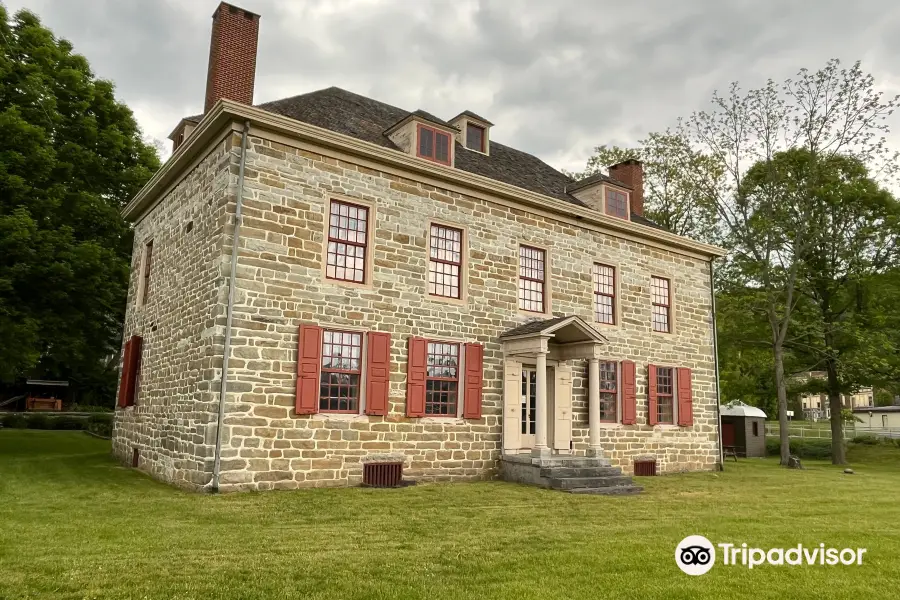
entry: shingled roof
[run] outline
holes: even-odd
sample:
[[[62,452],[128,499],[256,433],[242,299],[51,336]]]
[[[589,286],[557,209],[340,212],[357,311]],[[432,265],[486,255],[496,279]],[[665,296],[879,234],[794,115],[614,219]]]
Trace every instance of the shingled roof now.
[[[427,120],[446,125],[446,122],[424,111],[408,111],[334,86],[305,94],[259,104],[259,108],[316,126],[395,150],[400,149],[384,134],[389,128],[412,114],[420,115]],[[576,181],[534,156],[490,140],[489,155],[464,150],[460,144],[456,143],[455,167],[479,175],[580,206],[587,206],[567,191],[578,187]],[[632,212],[632,221],[662,229],[660,225]],[[602,175],[605,180],[616,181]],[[192,121],[198,117],[187,117]]]

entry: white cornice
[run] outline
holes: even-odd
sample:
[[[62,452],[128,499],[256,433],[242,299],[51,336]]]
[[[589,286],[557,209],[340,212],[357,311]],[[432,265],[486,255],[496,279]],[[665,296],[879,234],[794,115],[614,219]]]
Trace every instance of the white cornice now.
[[[417,175],[448,182],[467,189],[514,201],[521,206],[539,208],[614,232],[618,232],[650,241],[657,245],[684,250],[707,257],[725,256],[726,251],[718,247],[696,241],[655,228],[605,215],[596,211],[469,172],[420,159],[411,155],[267,111],[227,100],[220,100],[204,117],[188,138],[122,211],[126,219],[134,220],[183,175],[185,170],[213,139],[218,139],[222,130],[236,122],[241,123],[248,121],[254,126],[272,131],[300,141],[305,141],[401,169],[413,176]]]

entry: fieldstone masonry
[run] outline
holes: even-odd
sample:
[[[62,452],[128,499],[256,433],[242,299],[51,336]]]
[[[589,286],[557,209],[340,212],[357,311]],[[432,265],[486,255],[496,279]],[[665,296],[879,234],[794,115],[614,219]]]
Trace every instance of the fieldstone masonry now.
[[[457,193],[279,142],[258,131],[249,140],[226,413],[220,490],[282,489],[359,484],[365,460],[404,460],[405,476],[422,481],[488,479],[497,475],[501,454],[503,357],[498,335],[532,317],[517,309],[518,248],[521,243],[547,248],[554,315],[578,315],[593,324],[592,262],[616,265],[621,319],[617,326],[595,325],[609,341],[605,352],[610,360],[632,359],[637,363],[637,426],[606,425],[602,431],[605,456],[630,474],[634,457],[655,456],[661,472],[713,469],[718,461],[716,401],[708,262],[555,220],[525,210]],[[136,406],[117,410],[113,451],[125,462],[137,447],[141,467],[160,479],[191,488],[206,486],[211,477],[225,315],[240,138],[235,134],[221,143],[137,224],[125,335],[144,335],[144,352]],[[320,414],[294,415],[298,327],[305,323],[391,333],[390,410],[388,416]],[[410,335],[484,344],[483,417],[477,420],[432,417],[413,419],[405,417],[407,341]],[[369,285],[345,285],[323,277],[325,218],[330,198],[365,201],[374,207],[373,277]],[[427,233],[432,219],[466,228],[469,285],[465,304],[427,296]],[[689,427],[647,425],[647,363],[687,367],[693,370],[694,425]],[[584,455],[588,447],[587,362],[573,361],[573,443],[575,455]],[[673,334],[650,332],[650,275],[669,277],[673,283]],[[142,243],[154,237],[154,261],[148,305],[135,306]]]

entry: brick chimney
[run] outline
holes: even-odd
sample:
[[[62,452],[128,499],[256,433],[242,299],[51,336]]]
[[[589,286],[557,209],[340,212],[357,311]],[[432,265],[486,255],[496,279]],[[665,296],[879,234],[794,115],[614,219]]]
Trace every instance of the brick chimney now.
[[[630,159],[609,167],[608,166],[609,176],[622,182],[628,185],[632,188],[631,199],[631,212],[643,217],[643,164],[638,160]]]
[[[253,101],[259,22],[259,15],[221,1],[213,16],[213,20],[204,113],[208,112],[217,101],[224,98],[252,106]]]

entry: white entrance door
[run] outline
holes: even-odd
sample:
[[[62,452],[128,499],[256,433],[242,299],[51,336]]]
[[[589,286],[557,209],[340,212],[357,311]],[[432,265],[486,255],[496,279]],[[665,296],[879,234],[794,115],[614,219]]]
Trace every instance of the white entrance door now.
[[[523,368],[521,378],[521,418],[520,422],[521,444],[521,448],[526,449],[530,449],[534,447],[535,441],[536,417],[536,370],[533,368]]]

